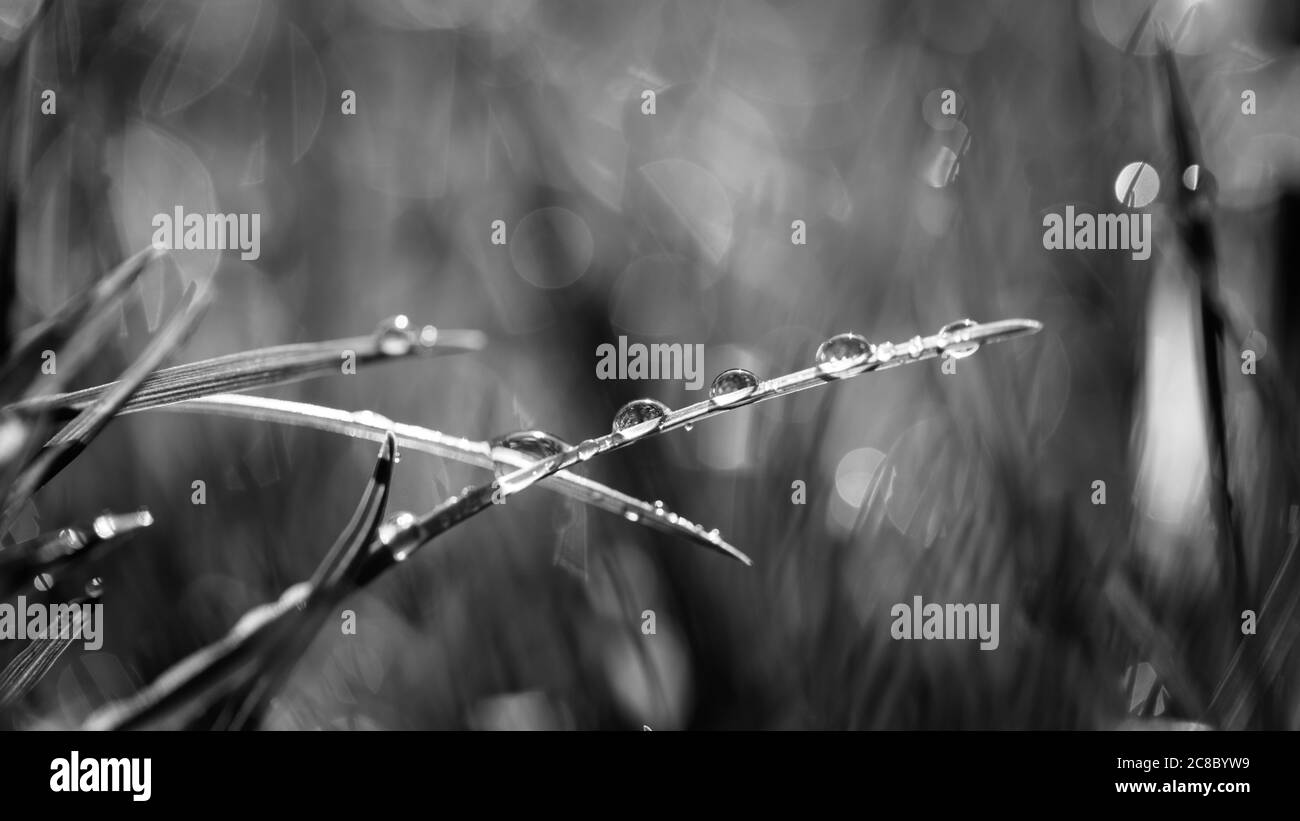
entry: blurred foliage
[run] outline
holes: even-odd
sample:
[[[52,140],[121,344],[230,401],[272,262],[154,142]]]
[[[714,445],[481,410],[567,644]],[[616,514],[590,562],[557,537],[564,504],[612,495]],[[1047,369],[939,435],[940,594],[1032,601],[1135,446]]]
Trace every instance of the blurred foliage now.
[[[1036,317],[1047,331],[961,363],[956,374],[903,368],[757,408],[592,463],[592,476],[718,528],[758,563],[749,570],[539,493],[472,520],[348,605],[359,614],[356,637],[327,626],[277,702],[268,727],[443,728],[1092,728],[1120,726],[1134,711],[1227,726],[1300,727],[1294,646],[1294,567],[1252,641],[1273,648],[1268,675],[1247,670],[1248,714],[1234,718],[1208,704],[1241,639],[1238,604],[1215,562],[1200,429],[1196,369],[1171,193],[1179,183],[1152,33],[1130,40],[1147,4],[1114,2],[688,2],[184,0],[53,4],[2,0],[0,17],[5,163],[0,244],[14,328],[33,324],[150,240],[155,212],[260,212],[261,258],[188,250],[142,278],[92,382],[110,380],[140,351],[186,283],[213,279],[218,298],[176,362],[268,345],[363,333],[387,315],[488,332],[486,353],[382,368],[279,389],[273,395],[384,415],[475,439],[536,427],[573,441],[607,429],[615,408],[642,394],[676,405],[697,399],[676,383],[596,381],[595,349],[619,336],[704,345],[707,373],[744,366],[764,376],[807,365],[822,338],[845,329],[901,340],[959,318]],[[374,448],[312,432],[185,414],[124,416],[28,508],[12,539],[109,509],[151,508],[156,525],[98,567],[107,591],[105,651],[67,658],[8,720],[19,726],[73,725],[104,700],[128,694],[312,571],[353,508]],[[1280,374],[1297,361],[1290,316],[1273,313],[1288,252],[1285,202],[1300,167],[1300,77],[1287,3],[1161,2],[1144,25],[1171,30],[1220,201],[1215,217],[1224,299]],[[1232,489],[1243,540],[1248,601],[1258,610],[1287,552],[1298,465],[1229,344],[1225,356]],[[1041,218],[1048,210],[1115,211],[1114,177],[1134,160],[1159,171],[1156,254],[1145,264],[1122,252],[1044,252]],[[912,599],[1001,603],[1001,648],[889,639],[890,605]],[[481,475],[465,467],[411,454],[396,467],[393,509],[425,510]],[[1186,484],[1170,512],[1154,515],[1149,493],[1169,482]],[[586,579],[556,567],[555,555],[586,555]],[[1257,92],[1258,114],[1240,114],[1243,88]],[[207,505],[191,505],[192,481],[208,483]],[[56,91],[57,113],[40,114],[42,90]],[[793,221],[806,221],[808,244],[790,243]],[[656,635],[641,635],[642,611],[656,611]],[[945,88],[961,101],[957,116],[940,109]],[[496,219],[508,225],[506,246],[489,241]],[[794,481],[807,482],[807,504],[791,504]],[[1110,489],[1105,506],[1091,502],[1097,479]]]

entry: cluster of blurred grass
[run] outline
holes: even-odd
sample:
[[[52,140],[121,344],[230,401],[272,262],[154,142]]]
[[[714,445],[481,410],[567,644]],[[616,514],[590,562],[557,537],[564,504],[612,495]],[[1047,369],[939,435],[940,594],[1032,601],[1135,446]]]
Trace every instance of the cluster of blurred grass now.
[[[1064,207],[1115,212],[1114,177],[1129,161],[1152,162],[1167,193],[1177,184],[1149,40],[1123,53],[1144,4],[999,2],[511,2],[194,0],[55,4],[0,2],[12,227],[13,323],[28,325],[150,240],[155,212],[260,212],[262,258],[186,250],[142,282],[99,375],[108,380],[141,347],[184,282],[214,276],[220,295],[182,359],[363,332],[388,315],[488,332],[487,353],[377,369],[282,389],[275,395],[360,410],[476,438],[539,427],[571,441],[606,430],[615,408],[645,394],[675,406],[698,398],[677,384],[597,381],[595,349],[618,337],[704,345],[707,373],[743,366],[765,376],[808,365],[820,340],[844,329],[897,341],[961,318],[1035,317],[1047,331],[961,362],[954,376],[926,367],[900,369],[758,408],[592,463],[595,477],[719,529],[758,562],[751,571],[544,494],[528,494],[469,522],[357,600],[358,635],[326,629],[282,696],[272,727],[1022,728],[1119,726],[1133,709],[1125,672],[1147,663],[1169,688],[1162,716],[1216,721],[1202,710],[1241,637],[1227,587],[1214,577],[1196,459],[1157,465],[1188,490],[1158,516],[1143,503],[1142,444],[1188,409],[1144,401],[1156,376],[1197,362],[1168,326],[1158,283],[1180,277],[1167,196],[1157,200],[1156,256],[1142,264],[1122,252],[1044,252],[1041,215]],[[373,458],[373,447],[316,433],[186,415],[124,417],[34,502],[20,527],[32,533],[104,509],[151,508],[157,525],[103,566],[107,620],[105,652],[69,658],[25,704],[19,725],[73,724],[107,698],[125,695],[311,570],[344,522]],[[1294,44],[1274,39],[1284,3],[1204,3],[1177,43],[1220,194],[1224,289],[1261,341],[1289,333],[1269,316],[1279,253],[1277,200],[1293,178],[1300,133]],[[1228,370],[1236,492],[1254,592],[1261,597],[1283,557],[1296,466],[1261,422],[1253,386]],[[892,642],[889,607],[916,594],[930,601],[1001,603],[1001,648],[981,653],[972,642]],[[464,467],[410,454],[398,467],[392,508],[424,510],[480,476]],[[1246,724],[1300,727],[1299,697],[1284,671]],[[556,554],[585,556],[586,578],[556,568]],[[1258,93],[1258,115],[1239,116],[1241,88]],[[944,88],[959,95],[960,118],[937,109]],[[39,114],[40,90],[56,90],[57,114]],[[808,244],[791,244],[792,221],[806,221]],[[207,504],[191,505],[193,481],[207,482]],[[507,223],[507,245],[490,243],[495,219]],[[1094,480],[1108,483],[1107,505],[1092,504]],[[1193,3],[1161,3],[1176,24]],[[656,611],[656,635],[642,635],[642,611]],[[1172,451],[1205,447],[1194,428]],[[806,482],[807,504],[792,504],[793,482]],[[344,91],[356,92],[356,115],[342,113]],[[1288,641],[1277,662],[1295,671]]]

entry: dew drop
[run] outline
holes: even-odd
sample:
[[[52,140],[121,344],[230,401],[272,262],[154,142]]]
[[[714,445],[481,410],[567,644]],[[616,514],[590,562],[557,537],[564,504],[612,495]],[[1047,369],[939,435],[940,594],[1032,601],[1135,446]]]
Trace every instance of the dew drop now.
[[[101,577],[94,577],[85,583],[84,591],[86,595],[92,598],[97,598],[101,596],[103,592],[103,582]]]
[[[57,539],[57,549],[64,555],[71,555],[85,546],[85,539],[79,531],[71,528],[65,528],[59,531]]]
[[[397,534],[411,526],[416,522],[416,516],[408,511],[400,511],[389,516],[380,527],[378,531],[378,538],[382,544],[387,545],[391,543]]]
[[[506,434],[492,440],[490,444],[494,448],[500,447],[542,460],[556,455],[568,449],[569,445],[562,440],[544,431],[536,430],[523,430]],[[495,467],[498,476],[513,472],[517,468],[507,463],[500,463]]]
[[[624,517],[627,521],[635,523],[640,521],[640,515],[634,510],[628,509],[624,511]]]
[[[612,429],[616,432],[625,431],[632,427],[664,417],[671,411],[664,403],[652,399],[644,398],[633,400],[624,405],[614,416]]]
[[[714,399],[725,397],[727,401],[718,404],[726,404],[743,398],[753,392],[757,388],[759,380],[756,375],[746,369],[734,368],[723,371],[714,378],[709,390],[709,396]]]
[[[686,423],[683,427],[684,431],[689,432],[694,429],[694,423]]]
[[[874,351],[876,358],[879,362],[887,362],[892,359],[895,353],[895,348],[893,344],[889,342],[885,342],[876,346]]]
[[[907,355],[913,358],[919,357],[924,352],[924,344],[922,338],[918,335],[909,340],[905,348]]]
[[[947,345],[944,350],[944,356],[953,359],[962,359],[973,355],[980,347],[979,342],[965,342]],[[940,335],[946,337],[956,336],[966,329],[973,327],[977,324],[974,320],[966,318],[949,324],[940,329]]]
[[[390,356],[401,356],[409,353],[416,341],[416,332],[409,319],[404,315],[397,315],[383,321],[375,331],[375,338],[380,351],[384,354]]]
[[[594,439],[587,439],[580,443],[578,450],[578,456],[580,460],[587,461],[596,455],[600,449],[600,444],[598,440]]]
[[[842,333],[829,338],[820,345],[815,356],[816,363],[820,365],[831,364],[868,355],[872,349],[872,345],[863,336],[853,333]]]

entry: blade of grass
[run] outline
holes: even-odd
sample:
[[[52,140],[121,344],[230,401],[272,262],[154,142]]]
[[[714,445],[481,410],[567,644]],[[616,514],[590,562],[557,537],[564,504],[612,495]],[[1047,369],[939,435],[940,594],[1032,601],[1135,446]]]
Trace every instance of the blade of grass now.
[[[59,634],[43,639],[32,639],[28,644],[0,673],[0,709],[8,708],[22,698],[35,687],[52,667],[81,635],[82,610],[79,605],[88,602],[89,598],[82,597],[66,602],[70,606],[75,606],[72,611],[72,624],[53,628]]]
[[[56,577],[71,565],[102,554],[110,548],[122,543],[137,531],[153,525],[153,517],[146,508],[134,513],[124,514],[107,513],[95,518],[89,525],[65,528],[38,536],[0,551],[0,600],[7,598],[40,574],[49,573]]]
[[[371,476],[353,516],[309,581],[288,588],[277,601],[251,609],[219,640],[204,647],[172,666],[139,694],[103,707],[86,720],[85,729],[117,730],[191,726],[216,712],[214,720],[237,724],[249,717],[261,698],[266,697],[292,667],[319,625],[319,620],[344,587],[344,583],[374,537],[386,507],[395,456],[395,442],[390,436],[384,443]],[[258,677],[266,677],[266,684],[259,684]]]
[[[159,409],[171,412],[208,413],[309,428],[351,437],[381,441],[390,430],[403,448],[457,461],[485,469],[512,470],[534,464],[535,458],[503,448],[493,448],[490,443],[451,436],[428,428],[391,421],[370,411],[350,412],[292,401],[253,396],[217,395],[166,406]],[[631,522],[676,537],[682,537],[748,564],[753,564],[747,556],[724,540],[716,530],[707,530],[659,504],[651,504],[569,471],[561,471],[547,481],[546,487],[580,502],[600,508]]]
[[[392,470],[396,456],[396,442],[391,432],[385,438],[374,477],[367,493],[349,525],[310,579],[311,590],[303,612],[286,634],[267,654],[268,665],[236,698],[230,699],[214,725],[216,729],[238,730],[255,725],[264,713],[269,700],[281,687],[335,608],[353,589],[351,581],[380,527],[387,507]]]
[[[3,512],[0,516],[0,534],[7,531],[21,506],[27,499],[80,454],[116,414],[140,384],[191,332],[211,302],[212,290],[207,284],[200,290],[196,283],[191,283],[171,317],[112,388],[79,413],[76,418],[57,433],[22,471],[9,489]]]
[[[403,324],[400,329],[387,328],[370,335],[279,346],[236,353],[160,370],[149,376],[123,407],[123,412],[134,412],[214,394],[238,392],[254,388],[286,384],[341,371],[347,354],[352,354],[351,362],[358,367],[416,356],[435,356],[483,349],[485,336],[477,330],[439,329],[428,326],[416,333],[404,316],[388,321]],[[20,414],[45,412],[64,417],[84,409],[116,385],[111,383],[76,391],[22,401],[1,409]]]
[[[148,266],[161,257],[162,252],[151,247],[133,255],[97,283],[71,299],[45,320],[19,334],[13,348],[0,368],[0,396],[10,396],[21,392],[16,383],[26,375],[21,371],[24,366],[31,368],[42,350],[56,350],[65,381],[77,372],[77,357],[69,357],[67,347],[76,335],[83,331],[85,318],[105,316],[105,324],[102,329],[110,328],[115,317],[106,309],[131,286]],[[30,388],[48,392],[63,381],[26,378],[25,382]],[[84,350],[93,350],[97,345],[99,335],[91,335]]]
[[[393,565],[405,560],[411,553],[464,520],[562,470],[613,450],[747,406],[867,373],[947,355],[970,356],[982,346],[1037,332],[1042,326],[1037,321],[1016,319],[987,323],[962,322],[950,324],[931,337],[916,336],[906,343],[870,345],[860,337],[854,338],[862,344],[857,353],[834,358],[804,369],[696,403],[597,437],[501,477],[491,483],[465,489],[376,545],[362,573],[361,584],[365,584]]]

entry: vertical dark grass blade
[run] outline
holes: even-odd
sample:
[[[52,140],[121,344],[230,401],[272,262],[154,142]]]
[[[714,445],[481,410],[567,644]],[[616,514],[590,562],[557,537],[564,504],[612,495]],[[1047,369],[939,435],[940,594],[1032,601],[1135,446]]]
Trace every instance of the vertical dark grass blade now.
[[[1223,387],[1222,350],[1224,329],[1213,303],[1217,289],[1217,261],[1213,232],[1209,217],[1213,207],[1207,186],[1199,185],[1194,188],[1176,185],[1179,216],[1179,232],[1195,271],[1198,284],[1205,396],[1210,422],[1214,487],[1212,495],[1229,585],[1237,610],[1247,607],[1245,564],[1232,499],[1227,485],[1229,473]],[[1170,128],[1180,175],[1186,169],[1200,162],[1199,136],[1179,74],[1174,52],[1163,30],[1159,39],[1159,50],[1168,87]]]
[[[119,380],[93,404],[85,408],[73,421],[56,433],[19,475],[9,490],[0,520],[0,534],[7,531],[19,509],[26,500],[79,455],[109,422],[140,384],[191,332],[211,302],[212,290],[208,286],[199,291],[196,283],[191,283],[171,317]]]
[[[261,606],[244,615],[226,635],[178,662],[137,695],[101,708],[86,721],[85,729],[113,730],[210,725],[214,721],[230,727],[249,719],[289,671],[309,640],[323,613],[348,586],[340,582],[355,574],[355,567],[374,537],[386,507],[396,448],[390,437],[382,449],[372,475],[354,515],[309,581],[290,587],[277,601]],[[292,658],[282,658],[277,654],[293,652]]]
[[[1224,403],[1222,350],[1225,329],[1215,301],[1218,292],[1216,247],[1210,218],[1213,208],[1209,185],[1177,186],[1177,223],[1180,237],[1194,270],[1198,288],[1205,398],[1210,428],[1212,479],[1211,501],[1226,586],[1232,599],[1234,613],[1250,607],[1245,556],[1234,504],[1228,485],[1229,464]],[[1179,173],[1201,161],[1200,140],[1168,35],[1162,28],[1158,38],[1159,54],[1167,83],[1169,124]],[[1240,641],[1241,658],[1246,661],[1250,675],[1244,687],[1254,689],[1259,686],[1260,658],[1248,641]]]

